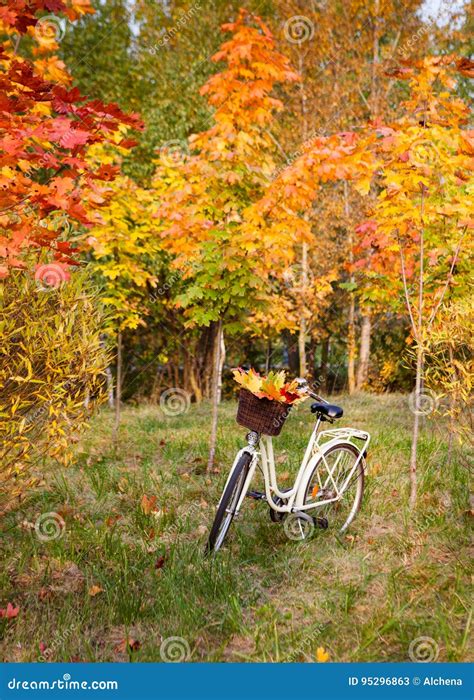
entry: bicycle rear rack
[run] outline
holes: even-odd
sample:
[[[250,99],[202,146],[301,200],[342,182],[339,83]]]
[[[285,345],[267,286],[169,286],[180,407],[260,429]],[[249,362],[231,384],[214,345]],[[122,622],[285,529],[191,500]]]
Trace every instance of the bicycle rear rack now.
[[[324,443],[333,440],[345,440],[354,446],[359,452],[361,454],[365,456],[370,442],[371,437],[369,433],[355,428],[335,428],[322,431],[319,433],[313,446],[313,454],[317,453]],[[362,441],[363,445],[360,445],[360,441]]]

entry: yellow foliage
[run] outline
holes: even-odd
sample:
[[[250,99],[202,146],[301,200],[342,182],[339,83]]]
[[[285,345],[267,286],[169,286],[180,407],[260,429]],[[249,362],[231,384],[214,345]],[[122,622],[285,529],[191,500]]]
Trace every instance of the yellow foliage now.
[[[2,335],[2,345],[0,349],[0,492],[6,495],[0,503],[0,511],[25,490],[41,480],[40,468],[47,457],[67,464],[71,456],[71,446],[76,436],[85,426],[91,409],[84,405],[87,396],[94,405],[102,398],[102,375],[107,363],[107,358],[101,346],[100,335],[102,319],[97,306],[97,299],[88,295],[84,273],[73,273],[71,281],[58,287],[45,289],[37,285],[31,275],[13,270],[0,289],[0,328]]]

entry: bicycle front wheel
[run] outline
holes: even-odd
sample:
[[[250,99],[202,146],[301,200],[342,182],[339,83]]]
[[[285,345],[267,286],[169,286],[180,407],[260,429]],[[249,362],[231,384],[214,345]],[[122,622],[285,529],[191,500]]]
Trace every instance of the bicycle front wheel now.
[[[311,512],[318,520],[321,526],[336,530],[342,533],[347,529],[354,519],[360,508],[364,489],[364,480],[365,462],[362,456],[354,471],[354,467],[360,454],[357,448],[349,442],[335,445],[328,449],[324,456],[317,461],[306,487],[304,504],[315,504],[315,510]],[[342,493],[341,497],[336,501],[317,507],[318,502],[336,498],[337,492]],[[331,471],[332,478],[328,475]]]
[[[252,457],[247,453],[241,454],[241,456],[224,490],[210,533],[206,549],[207,553],[219,550],[224,541],[235,515],[236,508],[240,498],[249,470]]]

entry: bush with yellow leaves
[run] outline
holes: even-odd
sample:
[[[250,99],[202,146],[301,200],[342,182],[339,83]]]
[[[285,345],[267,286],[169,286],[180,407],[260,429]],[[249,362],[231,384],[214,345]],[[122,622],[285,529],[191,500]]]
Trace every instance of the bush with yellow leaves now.
[[[450,417],[450,431],[454,432],[463,443],[472,440],[472,392],[474,380],[474,303],[472,295],[463,297],[449,303],[442,310],[434,323],[424,344],[425,362],[425,386],[437,399],[437,413]]]
[[[0,512],[7,509],[29,488],[39,483],[47,457],[65,464],[71,459],[70,446],[86,423],[93,406],[103,398],[103,375],[108,359],[101,345],[100,333],[103,319],[96,295],[86,283],[85,272],[76,272],[56,287],[36,281],[28,272],[13,270],[0,288],[0,332],[2,339],[0,350],[0,495]]]

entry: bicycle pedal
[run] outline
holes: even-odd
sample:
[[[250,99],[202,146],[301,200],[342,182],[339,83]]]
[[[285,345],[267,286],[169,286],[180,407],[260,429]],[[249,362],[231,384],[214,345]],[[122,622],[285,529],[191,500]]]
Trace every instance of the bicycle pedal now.
[[[327,518],[323,517],[314,517],[313,520],[315,527],[321,529],[327,529],[328,527],[328,522]]]
[[[266,500],[266,496],[265,493],[256,491],[248,491],[246,495],[246,496],[255,500]]]

